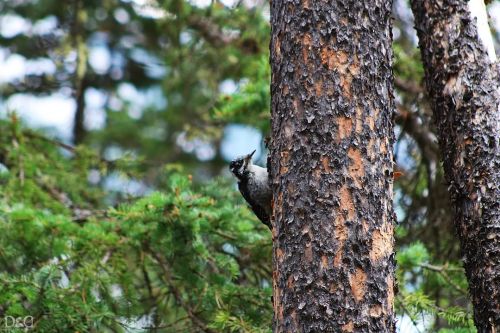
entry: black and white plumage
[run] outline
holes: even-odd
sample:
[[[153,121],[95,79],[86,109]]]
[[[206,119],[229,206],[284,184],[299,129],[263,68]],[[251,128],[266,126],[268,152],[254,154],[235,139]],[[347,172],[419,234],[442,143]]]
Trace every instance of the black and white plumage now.
[[[234,160],[230,163],[230,170],[238,180],[238,188],[241,193],[250,206],[252,210],[259,219],[272,230],[272,227],[270,220],[271,213],[271,206],[272,194],[267,169],[253,164],[252,161],[252,157],[255,152],[255,149],[252,153]]]

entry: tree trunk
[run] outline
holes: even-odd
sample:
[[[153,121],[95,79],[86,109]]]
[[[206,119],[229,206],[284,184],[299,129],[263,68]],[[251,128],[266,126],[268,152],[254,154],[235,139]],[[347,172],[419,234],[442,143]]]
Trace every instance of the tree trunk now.
[[[454,208],[456,229],[461,243],[464,265],[469,284],[469,288],[474,308],[474,319],[478,332],[498,332],[500,325],[500,149],[499,141],[500,131],[500,89],[498,68],[491,64],[477,32],[476,21],[470,17],[467,2],[455,0],[432,1],[428,0],[413,0],[412,4],[425,71],[426,87],[432,102],[435,118],[440,135],[439,139],[446,177]]]
[[[73,44],[77,53],[77,61],[75,73],[73,81],[75,102],[76,102],[76,108],[73,127],[73,142],[76,144],[81,144],[86,136],[86,130],[84,125],[85,119],[85,94],[87,87],[87,81],[86,77],[87,69],[87,58],[88,54],[84,33],[84,25],[87,17],[85,13],[84,4],[83,0],[73,0],[73,23],[71,28],[71,32],[73,40]]]
[[[393,224],[394,218],[392,201],[393,137],[392,119],[394,108],[392,89],[391,10],[392,1],[355,0],[339,1],[284,1],[272,1],[271,16],[272,33],[271,50],[272,80],[272,135],[270,163],[274,197],[274,258],[274,332],[394,332],[395,326],[393,305],[394,295]]]
[[[73,129],[73,142],[76,144],[80,144],[83,142],[87,132],[84,125],[85,119],[85,96],[86,86],[85,79],[81,80],[83,81],[77,82],[77,86],[75,94],[76,105],[76,109],[74,118]]]

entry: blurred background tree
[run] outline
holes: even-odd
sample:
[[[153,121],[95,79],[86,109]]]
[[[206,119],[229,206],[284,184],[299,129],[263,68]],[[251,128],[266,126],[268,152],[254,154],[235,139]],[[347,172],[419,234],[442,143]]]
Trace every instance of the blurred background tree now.
[[[271,323],[271,236],[249,211],[228,178],[227,161],[257,148],[261,164],[265,164],[265,140],[269,130],[269,11],[267,1],[163,0],[9,0],[0,2],[0,220],[2,231],[0,238],[0,318],[32,315],[39,332],[142,332],[270,332]],[[394,30],[397,142],[394,153],[403,175],[395,184],[396,197],[399,293],[396,298],[400,332],[472,332],[471,312],[437,147],[436,136],[422,84],[422,70],[411,13],[405,0],[394,1]],[[497,1],[489,5],[497,46],[499,41],[500,5]]]

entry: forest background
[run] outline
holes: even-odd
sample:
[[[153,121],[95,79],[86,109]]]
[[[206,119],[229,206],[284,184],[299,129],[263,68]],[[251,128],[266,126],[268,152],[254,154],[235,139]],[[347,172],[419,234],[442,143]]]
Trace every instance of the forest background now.
[[[9,0],[0,2],[0,224],[0,326],[11,325],[6,318],[31,318],[30,326],[41,332],[201,332],[270,332],[272,316],[271,291],[271,236],[246,206],[228,173],[228,161],[256,149],[257,163],[266,164],[265,138],[269,135],[270,100],[269,89],[269,9],[267,1],[107,0]],[[395,0],[394,5],[394,69],[397,105],[395,158],[403,174],[395,184],[395,202],[398,224],[396,231],[398,292],[396,299],[399,332],[474,332],[470,305],[441,164],[430,108],[422,86],[423,73],[411,11],[406,0]],[[498,54],[500,37],[500,2],[488,4],[491,31]]]

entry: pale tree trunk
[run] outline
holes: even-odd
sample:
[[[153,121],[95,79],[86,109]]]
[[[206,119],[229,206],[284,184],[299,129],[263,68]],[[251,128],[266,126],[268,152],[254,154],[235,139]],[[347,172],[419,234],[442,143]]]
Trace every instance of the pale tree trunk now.
[[[272,1],[271,16],[272,33],[271,52],[272,78],[272,135],[270,163],[274,197],[273,264],[275,332],[393,332],[395,328],[393,304],[394,294],[393,226],[394,222],[392,180],[393,158],[392,152],[394,103],[392,92],[391,9],[392,1],[357,0],[335,1]]]
[[[449,0],[413,0],[412,4],[425,72],[426,88],[431,100],[438,129],[445,173],[454,209],[456,230],[460,239],[465,269],[474,310],[474,319],[478,332],[498,332],[500,328],[500,147],[499,143],[500,129],[500,85],[497,65],[490,63],[493,57],[491,52],[487,53],[487,36],[478,36],[476,19],[472,18],[467,1]]]

